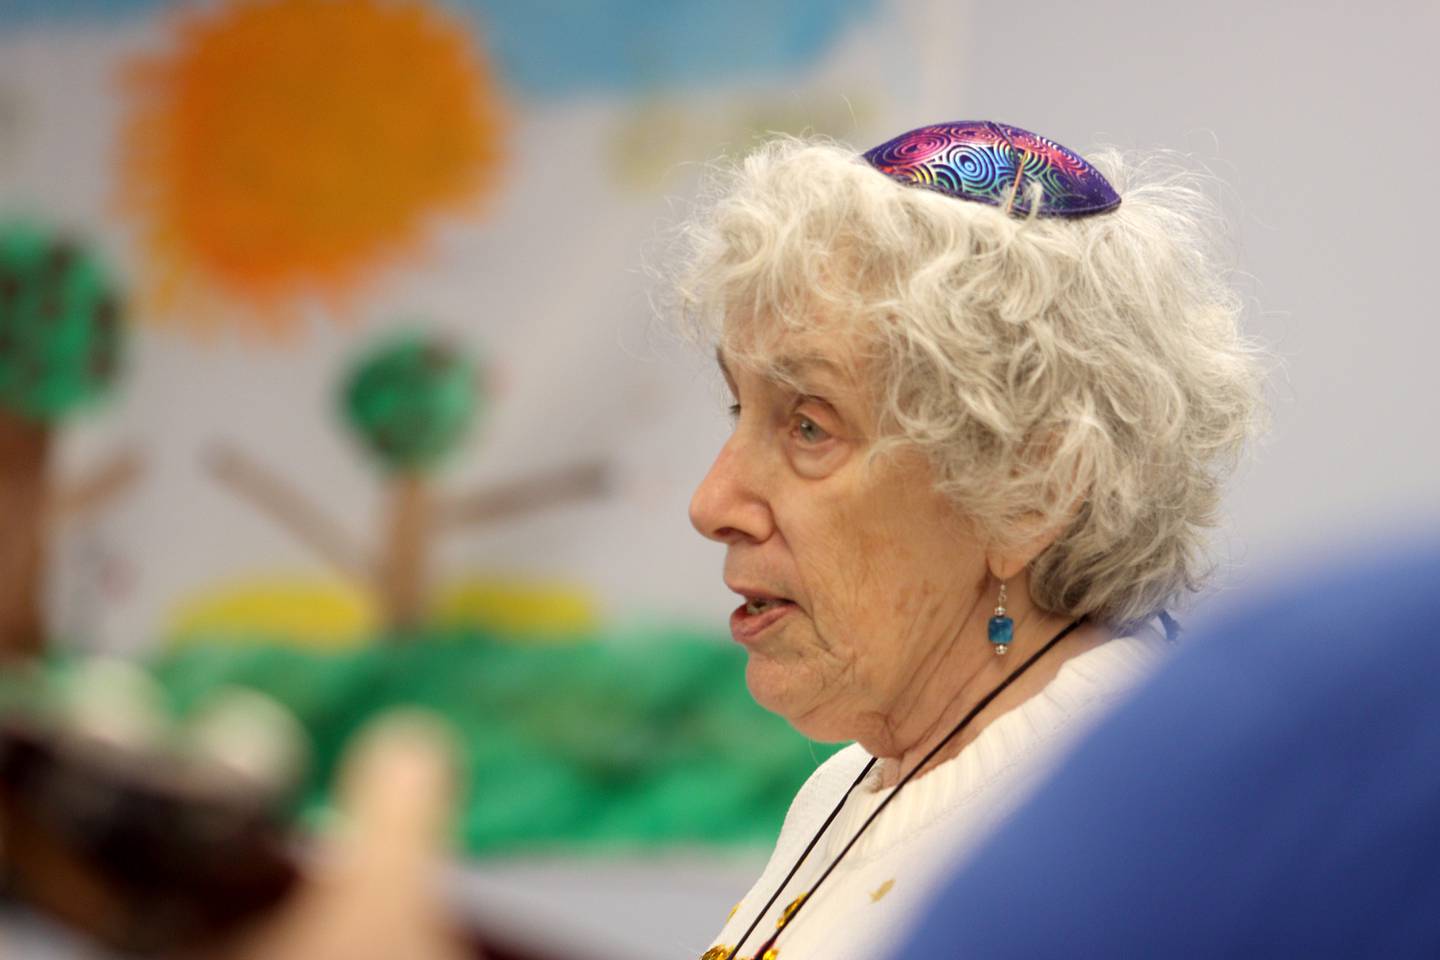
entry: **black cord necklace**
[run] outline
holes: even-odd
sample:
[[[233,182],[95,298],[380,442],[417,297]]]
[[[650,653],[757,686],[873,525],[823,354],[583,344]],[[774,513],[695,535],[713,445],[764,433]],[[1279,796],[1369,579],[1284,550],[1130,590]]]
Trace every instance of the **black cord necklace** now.
[[[919,763],[906,774],[868,817],[810,888],[789,905],[780,919],[777,928],[761,946],[754,960],[775,960],[774,945],[781,932],[791,923],[879,815],[911,780],[949,743],[963,731],[979,713],[1033,665],[1085,621],[1083,616],[1067,625],[971,708],[953,729],[929,751]],[[872,757],[827,817],[735,946],[727,952],[707,952],[703,959],[734,960],[747,940],[793,878],[857,787],[868,775],[876,763],[876,758]]]

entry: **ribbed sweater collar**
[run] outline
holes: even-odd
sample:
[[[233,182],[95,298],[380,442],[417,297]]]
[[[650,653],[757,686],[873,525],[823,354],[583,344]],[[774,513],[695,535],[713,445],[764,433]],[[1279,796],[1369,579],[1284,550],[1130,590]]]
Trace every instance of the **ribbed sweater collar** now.
[[[1067,661],[1040,692],[995,719],[956,756],[908,784],[873,824],[845,859],[855,865],[886,851],[935,825],[952,819],[954,812],[985,791],[990,783],[1064,733],[1091,718],[1103,702],[1122,696],[1163,653],[1167,643],[1160,631],[1143,628],[1131,636],[1116,638]],[[859,785],[827,834],[825,844],[834,855],[892,790],[880,788],[878,767]],[[870,756],[856,745],[846,750],[854,771],[849,776],[857,775]]]

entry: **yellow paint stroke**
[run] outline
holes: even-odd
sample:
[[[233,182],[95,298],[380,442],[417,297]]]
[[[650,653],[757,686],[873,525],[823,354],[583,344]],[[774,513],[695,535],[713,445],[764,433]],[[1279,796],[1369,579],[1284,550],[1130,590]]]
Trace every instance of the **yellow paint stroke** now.
[[[433,611],[434,620],[438,626],[475,626],[503,632],[530,635],[538,639],[548,636],[558,637],[591,631],[599,625],[598,606],[591,592],[582,587],[569,584],[476,577],[462,580],[441,588],[436,595]]]
[[[894,886],[894,879],[889,879],[883,883],[874,891],[870,893],[871,902],[878,902],[886,896]]]
[[[170,618],[167,635],[178,641],[207,637],[252,638],[291,643],[299,647],[330,650],[351,648],[369,640],[379,628],[380,620],[376,603],[364,590],[347,582],[280,576],[244,580],[205,590],[181,601]]]
[[[382,629],[378,600],[361,586],[344,581],[293,575],[278,575],[233,581],[200,591],[183,599],[172,612],[165,633],[174,642],[221,637],[233,640],[255,639],[320,650],[350,649],[372,641]],[[521,642],[552,642],[591,632],[599,625],[598,605],[590,591],[575,585],[516,579],[469,577],[441,587],[434,596],[430,622],[439,629],[472,627],[496,631]]]
[[[133,107],[122,133],[120,205],[138,220],[149,256],[148,307],[196,324],[240,319],[253,328],[285,333],[310,303],[341,305],[381,267],[422,247],[423,229],[437,212],[474,212],[496,175],[502,119],[495,84],[469,27],[421,0],[238,0],[200,12],[178,13],[170,51],[133,62],[127,76]]]

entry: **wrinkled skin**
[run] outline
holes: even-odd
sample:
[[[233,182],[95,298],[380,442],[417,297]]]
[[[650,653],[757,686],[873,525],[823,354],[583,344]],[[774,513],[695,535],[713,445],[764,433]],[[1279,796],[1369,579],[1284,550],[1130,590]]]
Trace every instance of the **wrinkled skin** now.
[[[725,581],[740,595],[767,594],[794,602],[773,625],[753,637],[737,635],[749,652],[746,681],[755,699],[816,740],[857,740],[872,754],[904,761],[939,739],[962,712],[1002,680],[1018,658],[995,658],[985,635],[1000,580],[1008,580],[1017,647],[1030,648],[1066,624],[1029,603],[1025,565],[1054,538],[1049,534],[1007,552],[988,548],[954,504],[934,489],[935,473],[925,456],[906,448],[866,457],[878,433],[874,399],[860,351],[843,337],[818,331],[777,337],[770,365],[760,369],[719,356],[723,372],[735,399],[734,430],[691,500],[690,517],[698,532],[726,546]],[[1039,689],[1070,651],[1096,641],[1081,631],[1075,639],[986,713],[990,717]]]

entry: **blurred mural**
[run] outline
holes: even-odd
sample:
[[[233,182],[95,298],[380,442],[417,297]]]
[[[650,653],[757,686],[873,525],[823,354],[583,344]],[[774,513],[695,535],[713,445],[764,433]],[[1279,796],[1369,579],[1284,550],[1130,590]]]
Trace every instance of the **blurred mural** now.
[[[49,544],[62,515],[112,494],[131,477],[122,461],[99,476],[66,489],[49,473],[50,450],[58,427],[74,413],[104,396],[114,386],[123,336],[121,296],[103,265],[76,242],[20,222],[0,226],[0,513],[7,529],[0,541],[0,652],[9,656],[37,654],[44,647],[47,628],[41,607]]]
[[[492,186],[503,145],[498,86],[466,24],[427,5],[364,0],[217,3],[195,13],[177,9],[167,15],[167,50],[125,62],[123,116],[117,169],[119,200],[136,222],[146,278],[143,315],[208,325],[233,312],[232,322],[278,332],[294,326],[296,305],[307,297],[322,300],[330,313],[344,313],[346,297],[398,257],[415,252],[428,222],[441,214],[470,215]]]
[[[878,0],[732,3],[382,0],[220,0],[194,3],[5,1],[0,6],[0,495],[6,512],[0,621],[11,653],[46,651],[60,687],[77,658],[116,653],[140,662],[155,685],[115,710],[153,716],[126,729],[180,729],[234,684],[264,692],[300,722],[313,760],[299,792],[302,815],[323,817],[334,762],[351,733],[379,711],[410,703],[436,710],[461,732],[470,790],[460,835],[473,854],[768,843],[795,788],[832,748],[808,743],[748,700],[740,651],[727,641],[719,556],[688,528],[685,505],[724,429],[709,360],[675,341],[657,316],[652,270],[708,159],[744,150],[768,130],[811,131],[865,140],[893,126],[896,102],[924,112],[924,59],[913,56],[930,9],[898,14]]]
[[[917,36],[937,11],[887,11],[875,0],[813,0],[794,4],[442,2],[438,0],[235,0],[191,3],[9,0],[0,5],[0,215],[17,230],[55,236],[109,273],[111,326],[130,331],[121,388],[57,446],[50,468],[62,480],[95,470],[118,448],[148,469],[113,507],[52,537],[47,576],[28,595],[49,608],[56,640],[78,651],[138,652],[220,617],[298,623],[283,607],[326,609],[341,633],[414,618],[385,604],[500,618],[603,622],[716,616],[717,560],[686,527],[684,501],[719,433],[701,367],[657,322],[647,270],[663,255],[665,226],[681,217],[706,159],[743,150],[768,130],[805,130],[859,138],[882,128],[897,102],[925,110]],[[376,385],[337,403],[367,354],[407,336],[433,344],[415,370],[448,358],[485,357],[475,372],[402,411],[410,387]],[[431,498],[433,463],[411,463],[383,437],[431,414],[444,422],[449,500]],[[372,486],[365,460],[389,479]]]

